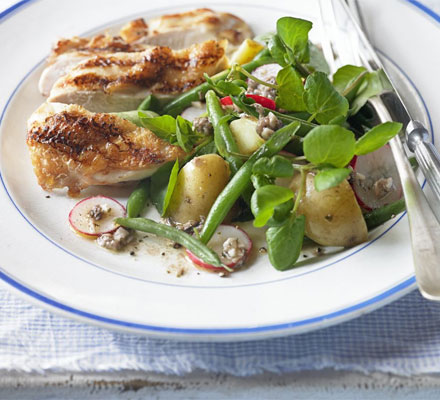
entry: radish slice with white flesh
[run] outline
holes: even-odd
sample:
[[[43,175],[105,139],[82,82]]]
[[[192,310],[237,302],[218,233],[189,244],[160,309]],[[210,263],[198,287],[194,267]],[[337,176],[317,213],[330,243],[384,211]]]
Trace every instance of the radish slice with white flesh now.
[[[114,199],[104,196],[93,196],[79,201],[73,208],[69,214],[69,223],[74,230],[80,234],[87,236],[94,237],[101,236],[102,234],[114,232],[118,227],[114,223],[115,218],[125,217],[126,211],[124,206]]]
[[[279,64],[275,63],[270,63],[272,64],[266,64],[259,67],[258,67],[252,71],[252,75],[261,80],[265,82],[268,82],[276,77],[278,73],[282,68]],[[250,78],[248,79],[248,83],[249,85]],[[271,82],[274,83],[276,82]]]
[[[197,106],[193,105],[185,109],[181,114],[182,118],[183,118],[191,122],[196,118],[201,116],[202,114],[206,113],[206,105],[207,104],[199,102],[201,103],[199,105],[197,101]]]
[[[252,241],[246,232],[237,226],[227,225],[220,225],[207,245],[210,248],[218,254],[222,263],[232,269],[238,268],[244,264],[250,253],[253,245]],[[206,263],[191,252],[190,250],[186,249],[186,252],[190,260],[195,264],[203,268],[215,271],[225,271],[225,269],[221,267],[217,267]]]
[[[370,211],[373,209],[379,208],[399,200],[403,194],[402,186],[390,147],[386,145],[371,153],[353,158],[350,164],[353,169],[352,187],[360,206],[366,210]]]

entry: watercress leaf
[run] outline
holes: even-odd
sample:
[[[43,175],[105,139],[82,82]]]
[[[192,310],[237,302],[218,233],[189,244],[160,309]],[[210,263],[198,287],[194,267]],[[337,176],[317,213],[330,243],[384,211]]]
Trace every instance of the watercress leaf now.
[[[232,82],[224,81],[219,81],[215,83],[216,88],[220,91],[225,95],[232,95],[236,96],[240,94],[244,89],[244,88]]]
[[[317,165],[329,164],[337,168],[345,167],[354,156],[356,140],[354,134],[350,131],[338,125],[323,125],[314,128],[308,133],[303,142],[303,148],[304,154],[307,160]]]
[[[383,91],[391,88],[391,86],[388,79],[382,70],[378,70],[380,71],[369,72],[365,75],[363,81],[350,105],[351,107],[349,112],[350,116],[355,114],[364,106],[368,99],[383,92]]]
[[[274,179],[266,176],[265,175],[253,174],[251,177],[251,181],[255,189],[257,189],[263,186],[270,185],[274,183]]]
[[[329,169],[324,169],[318,172],[314,179],[314,184],[315,188],[318,192],[337,186],[349,176],[351,170],[347,168],[331,168]]]
[[[355,148],[355,155],[361,155],[366,154],[374,151],[378,149],[384,145],[392,138],[399,133],[402,128],[402,124],[397,122],[386,122],[372,128],[357,140]]]
[[[176,121],[173,117],[169,115],[165,115],[151,118],[145,112],[139,111],[139,116],[143,127],[150,129],[156,135],[161,138],[169,141],[170,137],[176,134]]]
[[[304,87],[300,75],[292,66],[288,65],[280,70],[277,75],[276,80],[278,87],[276,101],[277,107],[290,111],[305,111],[306,107],[303,100]]]
[[[160,111],[160,103],[159,99],[155,96],[151,94],[144,99],[138,107],[138,110],[141,111],[151,110],[152,111]]]
[[[346,97],[349,102],[353,100],[367,73],[366,68],[352,65],[345,65],[338,69],[333,76],[333,85],[340,94]]]
[[[279,205],[274,208],[274,213],[272,217],[267,221],[266,226],[270,227],[277,226],[281,225],[282,224],[286,221],[286,219],[290,217],[291,212],[294,206],[294,201],[295,200],[291,199]]]
[[[300,254],[303,242],[305,229],[305,217],[302,215],[295,217],[295,219],[289,218],[281,225],[276,227],[271,227],[267,230],[266,235],[269,259],[275,269],[283,271],[293,268]]]
[[[246,81],[245,81],[241,79],[235,79],[231,82],[237,86],[241,87],[245,89],[247,89],[248,86]]]
[[[293,54],[295,63],[307,63],[309,59],[308,33],[312,27],[312,22],[298,18],[288,17],[283,17],[277,20],[277,34],[286,46],[290,49]]]
[[[185,152],[189,152],[192,148],[194,144],[194,140],[196,139],[196,135],[193,134],[192,124],[190,122],[179,115],[176,119],[176,135],[177,141],[179,145]]]
[[[149,186],[155,190],[151,190],[150,197],[152,202],[155,206],[161,216],[163,216],[168,206],[171,195],[174,189],[177,177],[178,167],[178,163],[176,159],[176,162],[169,162],[160,167],[151,177],[151,186]]]
[[[273,59],[280,65],[283,67],[287,65],[286,58],[286,49],[282,41],[278,35],[273,35],[270,39],[267,44],[267,46]]]
[[[258,111],[251,105],[256,102],[251,98],[246,97],[244,93],[240,94],[242,95],[236,96],[230,96],[233,103],[243,112],[249,115],[253,116],[257,118],[259,117]]]
[[[347,118],[347,116],[341,116],[343,115],[339,116],[338,116],[332,119],[327,123],[330,125],[339,125],[343,126],[346,122]]]
[[[267,45],[268,43],[276,33],[274,32],[267,32],[262,34],[261,34],[254,37],[253,40],[264,45]]]
[[[251,200],[251,210],[255,217],[254,224],[255,227],[260,227],[264,226],[274,213],[274,208],[279,205],[293,198],[294,194],[290,189],[284,187],[273,185],[267,185],[259,188],[253,193]]]
[[[310,58],[308,63],[307,64],[308,69],[312,71],[312,72],[316,71],[320,71],[323,72],[328,75],[330,73],[330,69],[328,64],[323,54],[323,53],[316,45],[309,41],[309,48]]]
[[[118,112],[114,114],[122,118],[127,120],[140,127],[144,127],[141,121],[141,117],[139,115],[139,111],[135,110],[132,111]],[[160,115],[152,111],[143,111],[143,115],[150,118],[159,116]]]
[[[175,186],[176,186],[179,169],[179,162],[180,161],[176,160],[171,171],[168,183],[166,192],[164,198],[163,206],[163,210],[161,216],[164,216],[168,207],[172,195],[174,191]]]
[[[265,175],[272,177],[289,177],[293,176],[294,172],[294,168],[291,162],[285,158],[279,155],[276,155],[270,158],[266,157],[259,158],[254,165],[252,170],[254,174],[258,174]]]
[[[304,89],[305,89],[303,97],[308,112],[312,114],[319,123],[324,124],[337,117],[346,115],[348,111],[349,105],[347,99],[340,94],[338,92],[332,85],[325,73],[317,71],[308,76]]]

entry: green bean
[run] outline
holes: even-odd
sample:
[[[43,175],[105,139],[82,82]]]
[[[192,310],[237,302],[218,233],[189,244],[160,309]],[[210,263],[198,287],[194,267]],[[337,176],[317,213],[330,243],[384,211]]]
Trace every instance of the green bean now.
[[[137,186],[130,195],[127,201],[127,216],[130,218],[138,217],[144,208],[146,204],[149,197],[149,193],[150,189],[149,179],[146,179],[139,182]]]
[[[269,157],[278,153],[291,139],[295,134],[299,128],[300,122],[294,122],[276,131],[267,142],[262,145],[259,149],[254,152],[233,177],[217,198],[208,215],[201,233],[200,238],[203,243],[207,243],[211,238],[217,228],[222,222],[234,204],[248,185],[252,174],[252,169],[255,162],[262,157]]]
[[[192,102],[201,100],[210,87],[209,83],[205,82],[200,85],[180,95],[165,106],[162,111],[162,114],[166,114],[176,116],[182,112],[186,108],[190,106]],[[270,56],[268,50],[264,49],[250,62],[242,66],[246,71],[251,71],[260,66],[266,64],[273,63],[274,61]],[[215,82],[226,79],[230,71],[229,69],[221,72],[211,77],[211,79]]]
[[[214,127],[214,141],[221,144],[218,148],[219,152],[229,163],[231,168],[232,174],[236,173],[243,163],[242,159],[230,153],[239,153],[240,151],[227,122],[227,121],[222,122],[221,120],[225,115],[221,106],[219,99],[213,90],[209,90],[206,94],[206,105],[210,121]],[[225,151],[221,151],[223,146]]]
[[[364,214],[364,218],[367,225],[368,231],[384,223],[405,210],[405,202],[403,198],[395,202],[384,206],[380,208],[376,209]]]
[[[201,241],[185,232],[173,227],[144,218],[117,218],[115,222],[124,227],[152,234],[169,239],[180,244],[206,263],[210,264],[217,267],[224,267],[216,253],[205,245]]]

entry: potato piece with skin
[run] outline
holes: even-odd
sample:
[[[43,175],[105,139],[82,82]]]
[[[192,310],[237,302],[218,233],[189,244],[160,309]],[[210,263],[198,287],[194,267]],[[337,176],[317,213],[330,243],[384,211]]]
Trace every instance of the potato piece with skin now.
[[[206,217],[217,197],[229,181],[230,172],[229,165],[223,158],[216,154],[208,154],[195,158],[185,165],[180,171],[178,175],[176,185],[170,201],[166,216],[171,218],[180,223],[185,223],[189,221],[199,221],[201,216]]]
[[[306,218],[306,223],[305,230],[306,236],[321,245],[328,246],[337,246],[350,247],[361,243],[367,241],[368,237],[367,227],[360,208],[357,202],[353,191],[347,180],[335,187],[318,192],[315,188],[314,183],[314,173],[308,173],[306,180],[304,193],[298,209],[298,214],[303,214]],[[301,180],[299,174],[293,178],[290,188],[297,194]]]

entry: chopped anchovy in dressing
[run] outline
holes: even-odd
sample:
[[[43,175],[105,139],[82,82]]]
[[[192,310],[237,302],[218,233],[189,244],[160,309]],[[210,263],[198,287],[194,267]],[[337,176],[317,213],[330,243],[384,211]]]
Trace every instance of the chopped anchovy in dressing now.
[[[386,178],[381,178],[376,181],[373,185],[374,192],[376,197],[380,199],[383,198],[393,190],[393,179],[390,177]]]
[[[270,111],[267,116],[260,116],[256,128],[257,133],[265,140],[269,139],[272,134],[278,129],[282,127],[282,122]]]
[[[212,125],[207,116],[203,117],[198,117],[194,118],[193,123],[193,127],[196,131],[201,133],[207,136],[213,133],[214,130]]]
[[[230,262],[232,263],[236,263],[243,259],[247,251],[246,246],[242,243],[236,238],[230,237],[224,241],[223,246],[222,256]]]
[[[124,247],[132,241],[134,236],[132,232],[120,226],[114,233],[110,233],[104,234],[98,237],[96,241],[98,245],[105,248],[109,250],[118,251],[122,250]]]

